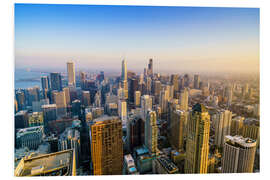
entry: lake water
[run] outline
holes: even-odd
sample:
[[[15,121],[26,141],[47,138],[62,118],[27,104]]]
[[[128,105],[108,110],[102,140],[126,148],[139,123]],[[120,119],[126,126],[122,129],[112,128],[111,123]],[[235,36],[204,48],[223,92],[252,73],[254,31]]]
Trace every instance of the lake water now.
[[[47,73],[40,72],[34,71],[28,71],[25,69],[15,69],[15,78],[14,76],[15,82],[15,89],[22,88],[27,88],[37,86],[41,87],[41,79],[40,81],[41,76],[45,76],[49,74]]]

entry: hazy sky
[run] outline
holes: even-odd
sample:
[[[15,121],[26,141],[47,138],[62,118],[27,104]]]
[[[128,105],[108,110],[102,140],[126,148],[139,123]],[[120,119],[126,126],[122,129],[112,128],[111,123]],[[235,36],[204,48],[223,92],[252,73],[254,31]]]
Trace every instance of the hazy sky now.
[[[26,67],[39,68],[66,68],[66,61],[73,60],[76,64],[76,69],[83,68],[106,70],[121,70],[121,60],[126,57],[128,70],[142,70],[147,65],[149,57],[154,59],[154,70],[163,71],[189,71],[198,72],[203,71],[216,72],[220,71],[237,72],[259,72],[259,8],[215,8],[193,7],[115,6],[69,5],[51,5],[15,4],[15,62],[16,68]]]

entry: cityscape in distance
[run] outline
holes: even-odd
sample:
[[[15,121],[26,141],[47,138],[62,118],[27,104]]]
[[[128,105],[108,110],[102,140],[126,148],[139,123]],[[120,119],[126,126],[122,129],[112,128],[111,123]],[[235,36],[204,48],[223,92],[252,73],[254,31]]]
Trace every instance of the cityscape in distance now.
[[[240,8],[140,6],[43,4],[14,4],[15,18],[14,139],[14,176],[77,176],[102,175],[180,174],[237,173],[260,173],[260,85],[259,52],[259,8]]]

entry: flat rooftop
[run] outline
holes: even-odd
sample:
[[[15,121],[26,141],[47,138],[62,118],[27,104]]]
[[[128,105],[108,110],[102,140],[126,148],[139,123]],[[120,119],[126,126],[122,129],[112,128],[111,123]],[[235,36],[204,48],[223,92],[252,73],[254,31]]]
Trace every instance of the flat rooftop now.
[[[32,176],[50,172],[55,171],[55,170],[70,166],[72,164],[73,152],[72,150],[64,150],[66,151],[62,151],[54,153],[42,155],[34,157],[24,157],[16,168],[15,171],[15,176]],[[38,172],[37,169],[41,169]],[[35,172],[37,173],[32,173]]]
[[[256,147],[256,140],[254,140],[250,138],[245,138],[241,136],[237,135],[236,136],[232,136],[228,135],[229,136],[225,136],[225,140],[227,144],[228,143],[234,146],[238,146],[246,148],[249,147]]]

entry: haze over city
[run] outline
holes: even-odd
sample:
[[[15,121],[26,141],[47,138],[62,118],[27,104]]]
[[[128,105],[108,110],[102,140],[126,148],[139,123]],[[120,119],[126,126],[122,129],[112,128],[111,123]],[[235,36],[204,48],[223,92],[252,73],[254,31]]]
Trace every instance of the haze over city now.
[[[161,72],[175,71],[194,72],[202,72],[259,73],[259,8],[216,8],[194,7],[113,6],[60,5],[15,4],[15,68],[52,69],[62,68],[68,59],[76,62],[76,69],[98,69],[106,71],[118,71],[124,57],[127,61],[128,70],[141,71],[146,64],[147,59],[152,58],[156,60],[156,71]]]

